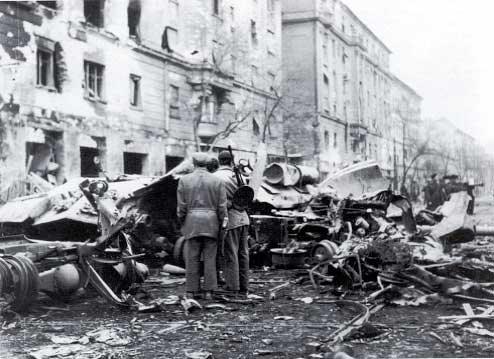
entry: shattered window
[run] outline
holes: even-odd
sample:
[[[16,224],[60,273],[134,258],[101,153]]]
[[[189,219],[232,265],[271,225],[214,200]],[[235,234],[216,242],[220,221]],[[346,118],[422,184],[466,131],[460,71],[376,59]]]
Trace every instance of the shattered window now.
[[[99,64],[88,61],[84,61],[85,88],[85,96],[91,99],[103,100],[104,96],[104,66]]]
[[[137,107],[141,105],[141,101],[140,86],[141,77],[133,74],[131,74],[130,77],[130,104],[135,107]]]
[[[143,174],[143,170],[147,159],[147,155],[146,154],[127,152],[123,152],[124,166],[124,174],[130,174],[139,175]]]
[[[104,27],[104,0],[84,0],[84,14],[86,22],[96,27],[100,28]]]
[[[80,161],[81,177],[98,177],[100,170],[99,165],[99,161],[100,151],[96,148],[86,147],[80,146]]]
[[[129,35],[130,37],[134,37],[138,39],[140,38],[139,24],[140,24],[141,9],[140,2],[139,0],[130,0],[129,3],[127,10],[128,16],[128,21]]]
[[[53,53],[45,50],[37,49],[37,78],[36,83],[38,86],[53,87],[54,85],[53,57]]]

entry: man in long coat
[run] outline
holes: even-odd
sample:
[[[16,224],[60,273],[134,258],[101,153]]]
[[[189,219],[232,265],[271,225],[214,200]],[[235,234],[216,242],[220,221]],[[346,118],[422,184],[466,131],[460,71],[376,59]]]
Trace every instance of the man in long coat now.
[[[192,156],[195,169],[191,174],[186,175],[179,180],[177,192],[177,213],[178,219],[182,226],[182,232],[186,241],[185,245],[186,251],[185,255],[186,265],[186,292],[189,297],[200,297],[200,260],[202,254],[204,262],[204,284],[205,298],[210,299],[213,291],[217,290],[216,265],[216,258],[218,239],[220,227],[227,215],[227,203],[225,186],[221,180],[209,173],[206,167],[210,158],[205,153],[197,153]]]

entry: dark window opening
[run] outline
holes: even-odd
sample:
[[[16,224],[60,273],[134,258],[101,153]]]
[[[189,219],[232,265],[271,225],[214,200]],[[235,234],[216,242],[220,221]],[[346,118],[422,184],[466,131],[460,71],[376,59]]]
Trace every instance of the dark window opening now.
[[[166,171],[168,172],[179,165],[184,159],[183,157],[175,156],[167,156],[165,157]]]
[[[336,148],[337,148],[337,134],[338,133],[334,132],[333,141],[333,147]]]
[[[330,145],[329,131],[328,133],[327,129],[324,133],[324,140],[326,149],[329,149]]]
[[[101,167],[99,162],[100,160],[100,154],[98,148],[84,147],[80,147],[80,153],[81,175],[83,177],[99,177],[99,173],[101,172]]]
[[[25,168],[27,169],[27,173],[34,173],[53,184],[62,183],[63,179],[60,169],[63,165],[63,154],[64,150],[63,137],[63,132],[48,131],[39,129],[34,131],[37,132],[43,137],[43,142],[26,142],[26,157]]]
[[[141,77],[131,74],[130,77],[130,102],[131,106],[137,107],[141,105],[141,94],[140,85]]]
[[[54,84],[53,58],[53,53],[48,51],[37,49],[37,79],[36,83],[40,86],[53,86]]]
[[[221,5],[221,0],[213,0],[213,14],[218,16],[220,15]]]
[[[141,8],[140,1],[138,0],[129,0],[129,4],[127,9],[128,19],[129,36],[134,37],[138,39],[140,38],[140,32],[139,28],[141,12]]]
[[[100,28],[104,27],[104,6],[105,0],[84,0],[84,14],[86,22],[96,27]]]
[[[260,128],[256,120],[254,118],[252,121],[253,129],[253,131],[254,135],[259,136],[260,134]]]
[[[124,165],[124,174],[142,174],[143,172],[144,165],[147,155],[145,154],[135,153],[129,152],[125,152],[123,153]]]
[[[177,29],[167,26],[167,28],[166,26],[162,35],[162,45],[161,43],[162,48],[166,50],[171,52],[175,50],[177,48],[178,42],[178,33]]]
[[[228,102],[228,95],[227,91],[221,88],[217,87],[213,87],[212,89],[213,101],[214,110],[213,115],[217,115],[221,114],[222,110],[222,106],[227,102]]]
[[[179,87],[174,85],[170,85],[170,102],[169,109],[170,117],[173,118],[180,118],[180,92]]]
[[[46,179],[46,176],[49,171],[49,169],[53,167],[52,163],[56,163],[54,158],[54,154],[50,145],[43,143],[30,142],[26,142],[26,165],[28,173],[34,173],[41,177]]]
[[[57,1],[38,1],[38,4],[42,5],[49,8],[57,10]]]
[[[86,97],[93,99],[97,99],[102,100],[104,96],[104,66],[99,64],[87,61],[84,61],[85,88],[85,93]]]
[[[253,20],[251,20],[251,41],[254,46],[257,46],[258,42],[257,30],[256,26],[256,22]]]

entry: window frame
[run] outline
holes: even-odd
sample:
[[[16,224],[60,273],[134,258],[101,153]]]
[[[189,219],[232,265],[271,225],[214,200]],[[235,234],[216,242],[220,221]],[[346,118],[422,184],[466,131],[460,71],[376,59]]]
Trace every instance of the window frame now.
[[[55,84],[55,62],[54,51],[43,47],[38,46],[36,52],[36,86],[38,87],[45,88],[51,90],[56,91]],[[40,60],[40,55],[42,54],[47,55],[48,59],[42,60],[43,62],[47,60],[46,75],[45,74],[46,79],[46,83],[42,83],[41,79],[42,73],[43,65]]]
[[[141,22],[141,16],[142,10],[140,2],[135,2],[138,4],[132,3],[129,0],[129,3],[127,7],[127,13],[128,33],[129,37],[138,40],[140,40],[141,34],[140,28]],[[135,22],[133,27],[131,27],[131,13],[136,17]]]
[[[253,47],[257,47],[259,43],[259,41],[257,29],[257,24],[255,20],[251,19],[250,22],[250,31],[251,45],[252,43]]]
[[[92,61],[88,60],[84,60],[84,98],[85,98],[91,101],[98,101],[106,104],[105,97],[105,65]],[[90,85],[91,80],[94,84],[94,89]]]
[[[130,74],[129,77],[129,103],[131,107],[131,108],[138,109],[142,109],[142,96],[141,83],[142,77],[138,75],[134,74]]]
[[[218,17],[218,18],[222,18],[222,0],[212,0],[212,15]]]
[[[85,24],[87,24],[96,28],[101,29],[105,27],[105,0],[103,0],[91,1],[95,4],[97,3],[99,7],[98,21],[97,22],[99,23],[92,22],[94,21],[89,21],[87,16],[86,15],[86,3],[91,0],[83,0],[83,13],[85,21]]]
[[[179,119],[181,118],[180,113],[180,88],[179,86],[174,84],[170,84],[169,87],[169,117],[175,119]]]

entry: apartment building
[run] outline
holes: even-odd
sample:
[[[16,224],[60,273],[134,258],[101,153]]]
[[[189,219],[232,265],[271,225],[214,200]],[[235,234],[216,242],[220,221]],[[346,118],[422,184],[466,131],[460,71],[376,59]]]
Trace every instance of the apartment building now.
[[[353,13],[351,9],[339,0],[283,0],[283,56],[284,96],[296,98],[302,103],[294,107],[288,124],[291,141],[290,151],[299,155],[300,161],[308,162],[318,166],[323,174],[332,172],[354,161],[373,159],[378,161],[390,177],[395,176],[397,160],[401,165],[403,154],[403,121],[408,121],[409,113],[400,115],[396,112],[405,97],[407,103],[413,104],[415,117],[420,118],[420,98],[413,89],[396,78],[390,71],[390,61],[391,51],[375,33]],[[305,145],[312,139],[313,147]],[[302,129],[301,122],[305,124]]]
[[[156,175],[163,174],[182,160],[191,151],[210,146],[221,148],[231,145],[240,157],[253,158],[260,140],[267,139],[269,155],[274,158],[282,156],[282,146],[277,139],[281,124],[281,114],[275,105],[281,81],[281,4],[278,0],[264,1],[222,0],[124,0],[120,1],[90,0],[0,2],[0,116],[0,180],[3,184],[28,172],[42,173],[52,168],[58,181],[81,176],[96,176],[103,170],[111,174],[133,174]]]

